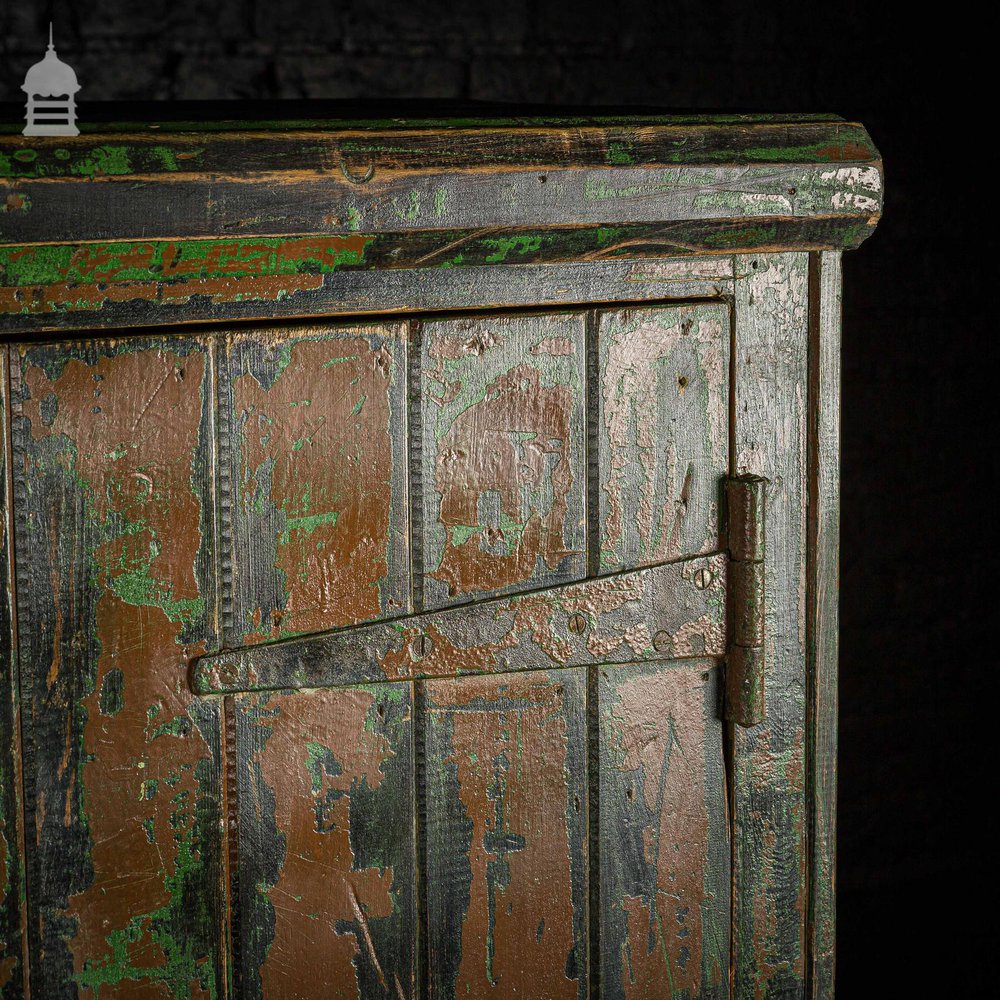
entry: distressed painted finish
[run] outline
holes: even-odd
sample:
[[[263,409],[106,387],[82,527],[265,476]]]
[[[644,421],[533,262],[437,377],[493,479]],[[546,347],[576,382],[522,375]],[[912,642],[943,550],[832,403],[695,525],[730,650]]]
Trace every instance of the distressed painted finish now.
[[[430,995],[435,1000],[471,996],[531,997],[572,1000],[587,997],[587,864],[586,675],[582,669],[425,682],[427,776],[426,862]]]
[[[202,695],[278,689],[307,689],[356,683],[514,670],[530,670],[724,654],[726,646],[726,556],[718,554],[501,599],[279,643],[224,652],[201,658],[192,665],[192,685]]]
[[[9,436],[7,396],[8,377],[6,352],[0,352],[0,998],[20,997],[25,986],[27,971],[24,961],[24,946],[26,942],[23,819],[19,699],[13,600],[13,586],[9,529],[11,491],[10,487]]]
[[[69,325],[79,313],[100,325],[186,322],[196,318],[272,318],[281,313],[298,316],[344,312],[334,291],[339,287],[356,288],[365,275],[390,275],[397,271],[461,269],[466,281],[476,281],[477,272],[506,264],[520,268],[530,265],[641,258],[667,259],[692,255],[775,251],[791,245],[809,250],[858,245],[872,228],[870,218],[821,216],[802,220],[772,216],[727,220],[699,219],[657,223],[639,221],[539,228],[537,220],[517,227],[438,229],[385,233],[355,232],[336,235],[203,238],[0,246],[0,330],[32,331]]]
[[[239,872],[240,996],[275,998],[374,998],[414,996],[416,941],[412,754],[413,720],[410,684],[347,688],[301,695],[249,696],[236,700],[239,813]]]
[[[221,922],[220,813],[220,723],[218,703],[194,699],[186,683],[186,661],[214,644],[212,399],[209,351],[201,341],[145,339],[13,349],[15,527],[26,807],[31,820],[28,876],[33,994],[46,997],[93,997],[127,993],[185,998],[220,997],[225,990],[225,965],[219,944]]]
[[[597,338],[599,391],[597,395],[600,510],[600,571],[624,569],[715,550],[719,542],[719,484],[728,467],[729,354],[730,312],[722,303],[690,306],[631,308],[599,313]]]
[[[765,641],[767,712],[764,722],[750,729],[736,728],[734,735],[733,801],[735,837],[734,888],[735,894],[734,993],[741,1000],[760,997],[797,997],[805,995],[807,888],[807,808],[805,782],[806,597],[808,262],[805,253],[741,258],[736,302],[735,425],[735,473],[765,476],[769,481],[766,512]]]
[[[220,373],[220,434],[231,477],[222,515],[232,558],[224,564],[225,640],[235,647],[403,613],[407,609],[405,404],[406,352],[405,329],[400,323],[360,327],[256,331],[226,335]]]
[[[540,119],[419,122],[414,120],[352,122],[333,119],[309,122],[227,122],[115,124],[81,123],[83,135],[53,144],[0,130],[0,176],[7,178],[100,178],[168,175],[228,170],[237,164],[243,173],[304,170],[360,165],[352,160],[371,159],[379,169],[476,166],[502,168],[527,164],[611,166],[659,163],[708,164],[846,162],[878,159],[878,154],[862,125],[821,116],[671,116],[646,119],[635,117],[616,120],[605,117]]]
[[[831,997],[833,988],[838,252],[863,242],[882,211],[882,161],[861,126],[821,117],[739,116],[321,122],[86,128],[78,139],[33,142],[0,127],[0,334],[62,336],[57,347],[10,346],[12,393],[0,411],[14,431],[8,452],[17,599],[5,603],[0,550],[0,648],[5,655],[0,714],[0,994],[18,996],[28,964],[34,996],[446,996]],[[748,730],[724,728],[719,694],[735,614],[719,495],[725,475],[767,475],[766,718]],[[69,343],[69,330],[140,330],[132,340]],[[157,337],[156,326],[220,322],[207,336]],[[22,905],[27,962],[17,968]]]
[[[729,997],[730,851],[716,661],[702,660],[681,665],[660,663],[602,668],[598,682],[600,731],[600,932],[602,996],[626,998]]]
[[[162,131],[115,129],[50,143],[0,135],[0,329],[25,333],[71,327],[82,316],[90,326],[331,314],[340,301],[341,276],[435,268],[473,272],[496,267],[767,251],[843,249],[859,245],[875,227],[882,204],[882,160],[861,125],[832,119],[660,117],[643,120],[587,119],[456,122],[449,129],[418,121],[296,123],[294,131],[213,124]]]
[[[584,390],[586,356],[584,318],[579,314],[482,317],[426,323],[421,330],[419,397],[420,405],[423,600],[425,608],[580,578],[585,574],[585,503],[586,481]]]
[[[834,993],[836,900],[835,855],[837,772],[837,707],[839,551],[840,394],[841,386],[841,261],[838,253],[823,253],[810,259],[810,332],[809,383],[810,396],[809,449],[809,594],[807,632],[810,684],[807,703],[809,834],[809,891],[807,984],[810,996],[819,1000],[832,1000]]]
[[[0,234],[7,241],[66,242],[124,236],[155,238],[248,234],[253,236],[466,228],[486,229],[566,223],[612,225],[624,222],[782,217],[794,220],[823,216],[850,223],[879,212],[881,201],[881,162],[863,127],[848,122],[725,125],[696,123],[616,129],[586,123],[565,127],[394,130],[391,134],[338,132],[286,136],[254,133],[107,137],[83,136],[47,145],[16,137],[0,137],[0,196],[5,207]],[[76,191],[85,184],[92,190],[82,204]]]
[[[0,330],[32,334],[42,331],[121,326],[152,326],[208,320],[319,316],[328,317],[405,311],[572,304],[597,299],[612,301],[692,297],[713,298],[732,290],[732,256],[657,258],[663,247],[622,242],[619,260],[609,259],[610,249],[603,245],[585,261],[538,263],[524,259],[538,254],[530,240],[517,240],[518,253],[503,260],[487,260],[497,252],[497,237],[490,237],[484,267],[456,268],[446,256],[439,266],[425,259],[412,268],[357,270],[346,264],[317,273],[281,273],[285,255],[279,252],[251,256],[251,264],[241,263],[242,244],[228,244],[233,261],[220,255],[218,270],[170,279],[154,273],[110,274],[97,281],[97,271],[68,281],[60,270],[52,282],[39,284],[46,272],[34,270],[34,257],[43,262],[48,252],[43,248],[0,248]],[[31,274],[23,282],[9,265],[14,255]],[[147,244],[146,259],[167,251],[165,244]],[[247,269],[246,273],[228,274],[230,268]]]

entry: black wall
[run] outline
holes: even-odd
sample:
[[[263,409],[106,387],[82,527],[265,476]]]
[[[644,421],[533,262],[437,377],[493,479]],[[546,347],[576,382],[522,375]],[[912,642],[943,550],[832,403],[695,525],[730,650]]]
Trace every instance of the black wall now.
[[[993,376],[996,334],[991,314],[996,264],[997,113],[987,30],[971,7],[902,8],[871,2],[686,2],[510,0],[448,4],[417,0],[128,0],[0,1],[0,100],[18,100],[24,72],[43,52],[50,11],[60,54],[79,72],[83,118],[87,99],[434,98],[835,113],[864,122],[885,156],[887,193],[884,219],[868,244],[845,257],[841,695],[839,834],[839,994],[847,998],[871,996],[883,982],[914,996],[957,996],[984,982],[995,922],[979,915],[995,865],[991,764],[980,738],[994,726],[986,683],[997,663],[984,634],[993,562],[986,474],[996,474]]]

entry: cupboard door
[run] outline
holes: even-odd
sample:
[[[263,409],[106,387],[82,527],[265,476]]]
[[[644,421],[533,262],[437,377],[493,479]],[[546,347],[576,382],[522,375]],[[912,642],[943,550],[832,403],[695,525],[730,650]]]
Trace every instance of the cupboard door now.
[[[94,342],[12,350],[11,393],[26,802],[32,963],[46,996],[98,996],[114,987],[182,996],[295,997],[727,997],[729,978],[730,850],[717,679],[726,636],[720,489],[728,470],[730,316],[725,303],[229,331],[205,336]]]

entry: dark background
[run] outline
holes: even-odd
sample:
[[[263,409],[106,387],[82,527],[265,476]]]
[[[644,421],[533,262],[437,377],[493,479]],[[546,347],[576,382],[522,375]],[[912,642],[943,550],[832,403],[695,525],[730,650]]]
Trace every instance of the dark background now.
[[[996,474],[993,413],[996,329],[988,317],[996,283],[996,98],[986,30],[961,4],[952,9],[855,3],[647,2],[640,0],[500,0],[443,4],[420,0],[123,0],[47,2],[0,0],[0,100],[20,100],[23,74],[43,53],[51,13],[59,52],[79,73],[81,119],[87,119],[87,100],[437,98],[559,104],[835,113],[864,123],[884,155],[887,191],[884,220],[859,251],[845,255],[838,924],[838,993],[846,998],[871,996],[885,984],[910,996],[970,996],[995,956],[993,786],[983,737],[995,726],[987,680],[997,664],[985,635],[988,570],[995,565],[986,478]]]

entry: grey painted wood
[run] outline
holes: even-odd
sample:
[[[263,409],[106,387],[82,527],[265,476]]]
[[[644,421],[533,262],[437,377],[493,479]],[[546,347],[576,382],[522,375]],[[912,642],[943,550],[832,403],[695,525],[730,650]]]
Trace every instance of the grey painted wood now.
[[[0,996],[5,1000],[26,995],[28,970],[26,958],[27,940],[20,725],[19,683],[14,610],[12,547],[9,530],[12,494],[9,427],[7,349],[0,349]]]
[[[817,1000],[833,1000],[835,984],[837,735],[839,626],[838,603],[839,575],[841,331],[841,254],[828,252],[812,255],[810,272],[811,326],[810,349],[809,610],[808,622],[809,682],[807,708],[808,742],[807,792],[810,810],[808,861],[809,883],[807,995]]]
[[[653,257],[551,264],[519,264],[460,269],[421,268],[325,274],[317,289],[280,297],[254,298],[250,286],[247,300],[220,303],[198,293],[171,303],[145,301],[132,296],[87,308],[47,313],[7,313],[0,315],[0,332],[41,335],[80,329],[151,326],[229,319],[359,316],[363,314],[510,307],[679,298],[717,298],[732,292],[733,257],[721,255],[672,259]]]
[[[765,527],[769,550],[765,581],[766,606],[765,641],[767,716],[758,727],[734,730],[733,818],[736,837],[734,855],[734,995],[741,1000],[762,997],[802,997],[804,990],[806,887],[805,703],[806,669],[806,582],[808,254],[773,254],[739,258],[736,298],[734,473],[762,475],[770,480]]]
[[[597,349],[599,356],[597,397],[600,524],[600,572],[608,572],[711,551],[719,546],[720,483],[728,470],[728,429],[731,321],[728,306],[720,304],[639,308],[630,307],[598,313]]]

